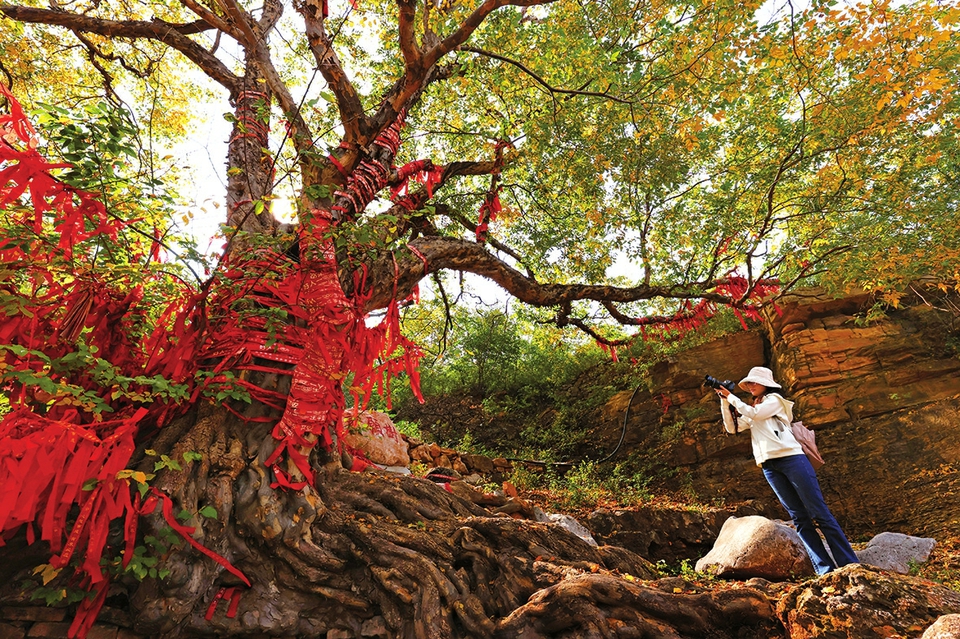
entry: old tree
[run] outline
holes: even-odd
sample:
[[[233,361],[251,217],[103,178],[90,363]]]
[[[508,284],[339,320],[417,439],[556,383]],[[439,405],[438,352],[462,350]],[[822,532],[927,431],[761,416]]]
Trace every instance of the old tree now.
[[[0,163],[3,275],[0,330],[6,410],[0,447],[0,517],[5,575],[32,573],[38,589],[64,597],[84,592],[71,633],[84,635],[106,599],[133,612],[136,631],[152,636],[548,636],[666,631],[690,637],[764,620],[763,604],[747,590],[690,599],[688,608],[616,575],[643,573],[643,561],[623,550],[589,548],[561,529],[496,516],[423,480],[357,472],[366,462],[341,442],[344,409],[397,375],[415,380],[417,347],[398,333],[399,309],[423,278],[460,271],[489,278],[560,326],[578,327],[609,347],[633,331],[690,327],[721,306],[747,316],[778,291],[803,281],[879,291],[895,304],[901,284],[922,275],[954,287],[960,270],[957,236],[957,7],[950,3],[810,5],[708,1],[443,0],[92,2],[0,4],[5,97]],[[211,80],[232,124],[226,172],[225,253],[203,273],[177,238],[172,158],[155,149],[187,130],[191,99]],[[272,214],[278,195],[293,191],[298,202],[294,224],[279,224]],[[629,277],[607,278],[608,268],[621,257],[636,265]],[[19,103],[38,108],[33,132]]]

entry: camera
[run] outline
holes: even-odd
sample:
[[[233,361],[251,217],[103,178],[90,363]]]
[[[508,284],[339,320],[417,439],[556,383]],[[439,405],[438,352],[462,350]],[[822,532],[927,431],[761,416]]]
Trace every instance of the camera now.
[[[725,380],[721,381],[709,375],[705,375],[705,385],[707,385],[714,389],[725,388],[732,393],[736,388],[736,384],[730,380]]]

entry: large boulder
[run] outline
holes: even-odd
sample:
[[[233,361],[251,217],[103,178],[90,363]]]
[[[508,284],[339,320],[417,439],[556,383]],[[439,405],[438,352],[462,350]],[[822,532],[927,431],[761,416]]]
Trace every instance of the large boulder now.
[[[724,577],[744,578],[759,577],[774,580],[785,580],[814,574],[813,568],[802,542],[794,529],[784,524],[759,516],[731,517],[724,524],[712,550],[696,563],[696,570]]]
[[[890,570],[903,574],[909,574],[911,564],[922,563],[927,560],[936,544],[936,540],[932,538],[917,537],[891,532],[883,532],[873,537],[865,548],[856,553],[861,563],[867,564],[884,569]]]
[[[950,614],[942,616],[924,632],[921,639],[960,639],[960,614]]]
[[[355,410],[344,413],[344,420],[347,425],[344,441],[347,446],[361,451],[368,460],[383,466],[409,466],[410,462],[407,444],[388,415],[374,411],[361,411],[358,417]]]
[[[777,612],[791,639],[857,639],[897,637],[917,637],[942,615],[960,612],[960,593],[929,581],[882,571],[877,568],[861,564],[850,564],[817,579],[805,583],[789,591],[778,603]]]

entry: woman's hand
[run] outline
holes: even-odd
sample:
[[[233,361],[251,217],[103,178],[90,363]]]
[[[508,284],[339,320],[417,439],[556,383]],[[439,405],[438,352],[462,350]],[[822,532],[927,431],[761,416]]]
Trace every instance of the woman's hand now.
[[[727,397],[731,394],[729,390],[723,387],[722,387],[715,389],[717,394],[722,397]]]

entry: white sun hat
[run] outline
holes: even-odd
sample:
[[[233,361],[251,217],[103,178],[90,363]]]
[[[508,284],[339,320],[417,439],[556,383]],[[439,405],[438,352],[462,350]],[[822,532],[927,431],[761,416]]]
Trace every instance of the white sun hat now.
[[[746,377],[738,383],[742,389],[745,382],[752,382],[760,384],[768,388],[783,388],[774,380],[772,371],[768,368],[758,366],[751,369]]]

